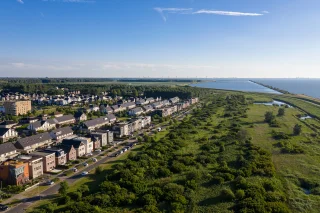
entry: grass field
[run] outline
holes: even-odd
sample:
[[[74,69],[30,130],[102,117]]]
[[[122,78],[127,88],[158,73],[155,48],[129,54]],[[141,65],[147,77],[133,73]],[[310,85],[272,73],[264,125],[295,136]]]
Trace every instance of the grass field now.
[[[289,205],[297,212],[317,212],[320,208],[320,197],[316,195],[306,195],[301,186],[301,179],[310,182],[318,181],[318,177],[320,176],[320,170],[319,166],[320,162],[320,142],[319,138],[315,138],[309,135],[315,132],[307,126],[295,116],[302,113],[301,111],[295,108],[290,108],[286,109],[285,116],[277,118],[281,126],[280,128],[271,128],[268,124],[264,123],[264,113],[267,111],[272,111],[276,114],[279,107],[259,105],[251,105],[248,114],[248,119],[242,119],[246,122],[253,123],[255,127],[246,127],[252,136],[255,144],[268,150],[272,153],[272,160],[276,169],[277,174],[285,186],[289,201]],[[303,133],[299,136],[294,136],[289,139],[290,144],[293,144],[301,147],[306,152],[302,154],[283,154],[277,144],[279,141],[272,138],[271,131],[274,130],[284,132],[288,134],[292,134],[294,124],[299,124],[303,126]],[[316,120],[308,120],[307,123],[312,123],[320,125]]]

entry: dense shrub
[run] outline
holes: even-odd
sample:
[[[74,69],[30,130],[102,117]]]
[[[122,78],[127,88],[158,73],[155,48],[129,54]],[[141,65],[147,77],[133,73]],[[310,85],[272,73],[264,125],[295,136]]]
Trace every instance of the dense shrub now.
[[[236,191],[235,196],[238,200],[240,200],[244,198],[245,196],[245,191],[241,189],[240,189]]]
[[[236,198],[235,197],[235,196],[233,192],[229,189],[223,189],[220,194],[220,197],[225,201],[230,201]]]

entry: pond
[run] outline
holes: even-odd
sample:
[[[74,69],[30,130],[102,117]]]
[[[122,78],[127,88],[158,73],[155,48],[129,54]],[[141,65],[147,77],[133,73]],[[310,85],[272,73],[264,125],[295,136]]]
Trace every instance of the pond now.
[[[300,120],[312,119],[312,117],[308,115],[306,116],[300,117]]]
[[[274,100],[271,102],[257,103],[253,103],[255,104],[259,104],[267,106],[280,106],[278,107],[282,106],[285,106],[286,105],[291,108],[292,108],[292,106],[287,104],[286,103]]]

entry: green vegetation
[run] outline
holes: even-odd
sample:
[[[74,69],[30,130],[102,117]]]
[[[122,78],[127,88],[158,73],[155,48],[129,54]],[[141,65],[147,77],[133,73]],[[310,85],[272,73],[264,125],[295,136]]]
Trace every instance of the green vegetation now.
[[[180,122],[174,121],[168,121],[169,126],[152,137],[146,135],[138,138],[142,145],[135,147],[133,151],[124,154],[110,163],[101,165],[89,175],[81,179],[71,186],[67,193],[32,210],[32,212],[177,212],[277,212],[281,213],[292,212],[307,212],[316,213],[320,207],[320,154],[320,122],[316,119],[300,120],[300,116],[317,106],[292,97],[287,95],[279,96],[284,99],[292,99],[296,103],[286,102],[294,107],[297,102],[308,105],[306,110],[302,111],[298,108],[258,105],[252,103],[257,102],[270,102],[275,95],[208,90],[203,100],[202,107],[197,108],[188,116]]]

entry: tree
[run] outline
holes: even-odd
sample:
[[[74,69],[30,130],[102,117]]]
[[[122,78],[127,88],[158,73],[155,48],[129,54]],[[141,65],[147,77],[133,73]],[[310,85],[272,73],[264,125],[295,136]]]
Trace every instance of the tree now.
[[[293,129],[294,136],[295,135],[300,135],[302,131],[302,126],[298,124],[296,124]]]
[[[285,114],[285,108],[279,108],[278,112],[278,116],[284,116]]]
[[[138,95],[139,95],[137,90],[135,88],[132,92],[132,93],[134,97],[138,97]]]
[[[58,191],[61,196],[66,196],[67,194],[67,190],[68,192],[69,187],[68,183],[65,181],[64,181],[60,183],[60,187]]]
[[[265,113],[265,122],[270,123],[274,120],[275,116],[274,117],[273,112],[269,111]]]

